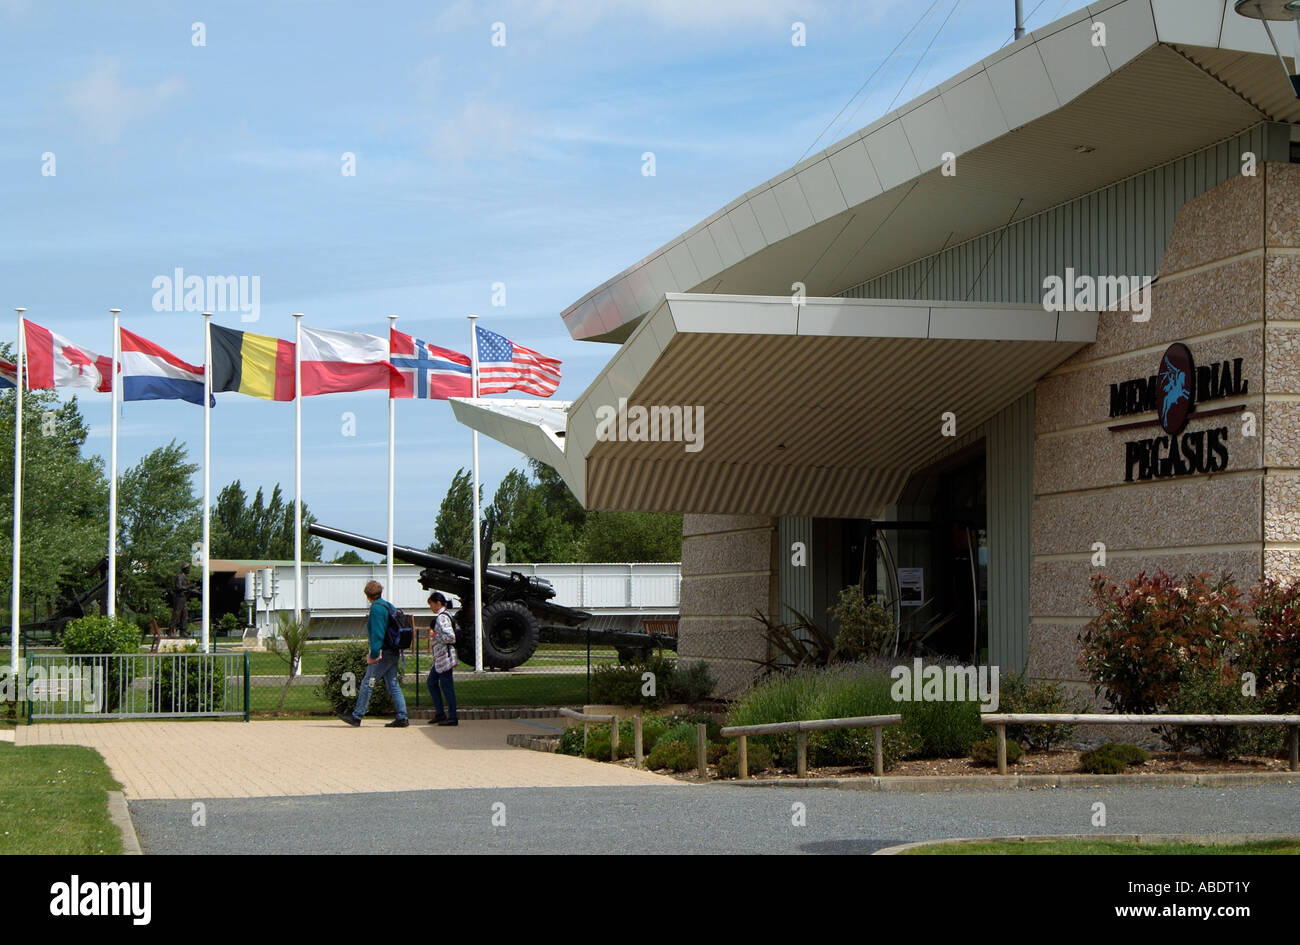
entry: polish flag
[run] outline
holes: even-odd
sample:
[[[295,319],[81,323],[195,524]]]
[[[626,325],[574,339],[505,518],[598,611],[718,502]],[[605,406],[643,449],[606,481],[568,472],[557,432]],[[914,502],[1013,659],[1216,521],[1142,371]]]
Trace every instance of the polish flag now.
[[[103,392],[112,391],[112,357],[96,354],[88,349],[74,344],[67,339],[32,322],[24,320],[25,338],[27,357],[27,389],[41,389],[59,387],[86,388]]]
[[[389,361],[389,341],[383,337],[362,333],[302,328],[301,352],[301,394],[305,396],[376,389],[389,390],[397,373]]]

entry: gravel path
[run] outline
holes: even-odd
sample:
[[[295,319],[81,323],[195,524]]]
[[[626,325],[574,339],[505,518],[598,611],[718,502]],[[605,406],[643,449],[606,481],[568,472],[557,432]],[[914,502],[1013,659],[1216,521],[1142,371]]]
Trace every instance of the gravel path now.
[[[959,836],[1167,833],[1300,833],[1300,793],[1294,785],[1278,784],[1223,789],[1134,787],[886,794],[830,789],[748,788],[725,785],[475,789],[282,797],[211,799],[203,802],[207,826],[191,826],[195,811],[190,800],[135,800],[129,806],[145,853],[608,853],[866,853],[901,842]],[[1094,802],[1106,805],[1107,827],[1090,827]],[[806,824],[792,825],[794,804],[805,805]],[[506,823],[494,827],[494,810]]]

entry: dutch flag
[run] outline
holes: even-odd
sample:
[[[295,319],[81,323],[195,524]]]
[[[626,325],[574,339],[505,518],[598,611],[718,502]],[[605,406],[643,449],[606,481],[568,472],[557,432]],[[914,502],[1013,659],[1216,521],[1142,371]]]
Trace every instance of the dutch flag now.
[[[204,389],[204,367],[187,363],[154,343],[123,328],[120,331],[120,368],[123,400],[158,400],[179,399],[202,406]]]

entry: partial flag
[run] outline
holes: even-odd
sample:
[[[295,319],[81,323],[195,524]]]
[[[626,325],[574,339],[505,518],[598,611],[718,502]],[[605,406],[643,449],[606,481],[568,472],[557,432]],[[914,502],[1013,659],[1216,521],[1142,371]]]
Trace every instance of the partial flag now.
[[[285,340],[211,325],[212,373],[212,388],[213,392],[232,391],[267,400],[290,401],[294,400],[294,344]]]
[[[394,398],[415,398],[442,399],[472,396],[471,373],[471,360],[468,356],[430,344],[392,328],[390,335],[391,362],[396,372],[389,395]]]
[[[479,380],[478,391],[480,395],[518,390],[547,398],[556,392],[561,378],[560,361],[514,343],[501,335],[476,326]]]
[[[89,349],[74,344],[67,339],[30,321],[24,320],[25,338],[27,357],[27,388],[32,390],[59,387],[85,388],[108,393],[112,388],[112,357],[97,354]]]
[[[389,361],[389,343],[382,337],[365,333],[303,328],[301,334],[300,368],[303,396],[377,389],[388,390],[393,382],[394,370]]]
[[[204,390],[204,368],[184,361],[151,341],[122,328],[120,332],[120,367],[122,399],[126,401],[145,400],[182,400],[202,406]]]
[[[9,389],[14,389],[17,385],[17,367],[15,363],[0,360],[0,390]]]

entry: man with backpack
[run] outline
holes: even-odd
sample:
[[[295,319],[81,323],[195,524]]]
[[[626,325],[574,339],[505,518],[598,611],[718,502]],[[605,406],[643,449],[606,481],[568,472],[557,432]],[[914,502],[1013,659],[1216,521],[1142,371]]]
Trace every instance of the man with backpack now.
[[[351,726],[358,727],[367,710],[372,690],[377,681],[382,678],[387,686],[396,710],[396,718],[384,727],[408,727],[407,707],[399,683],[400,645],[405,642],[409,645],[410,631],[394,625],[399,624],[397,608],[381,598],[383,588],[379,582],[370,580],[363,589],[370,606],[367,623],[369,642],[366,670],[359,689],[356,704],[351,713],[340,714],[340,718]]]

